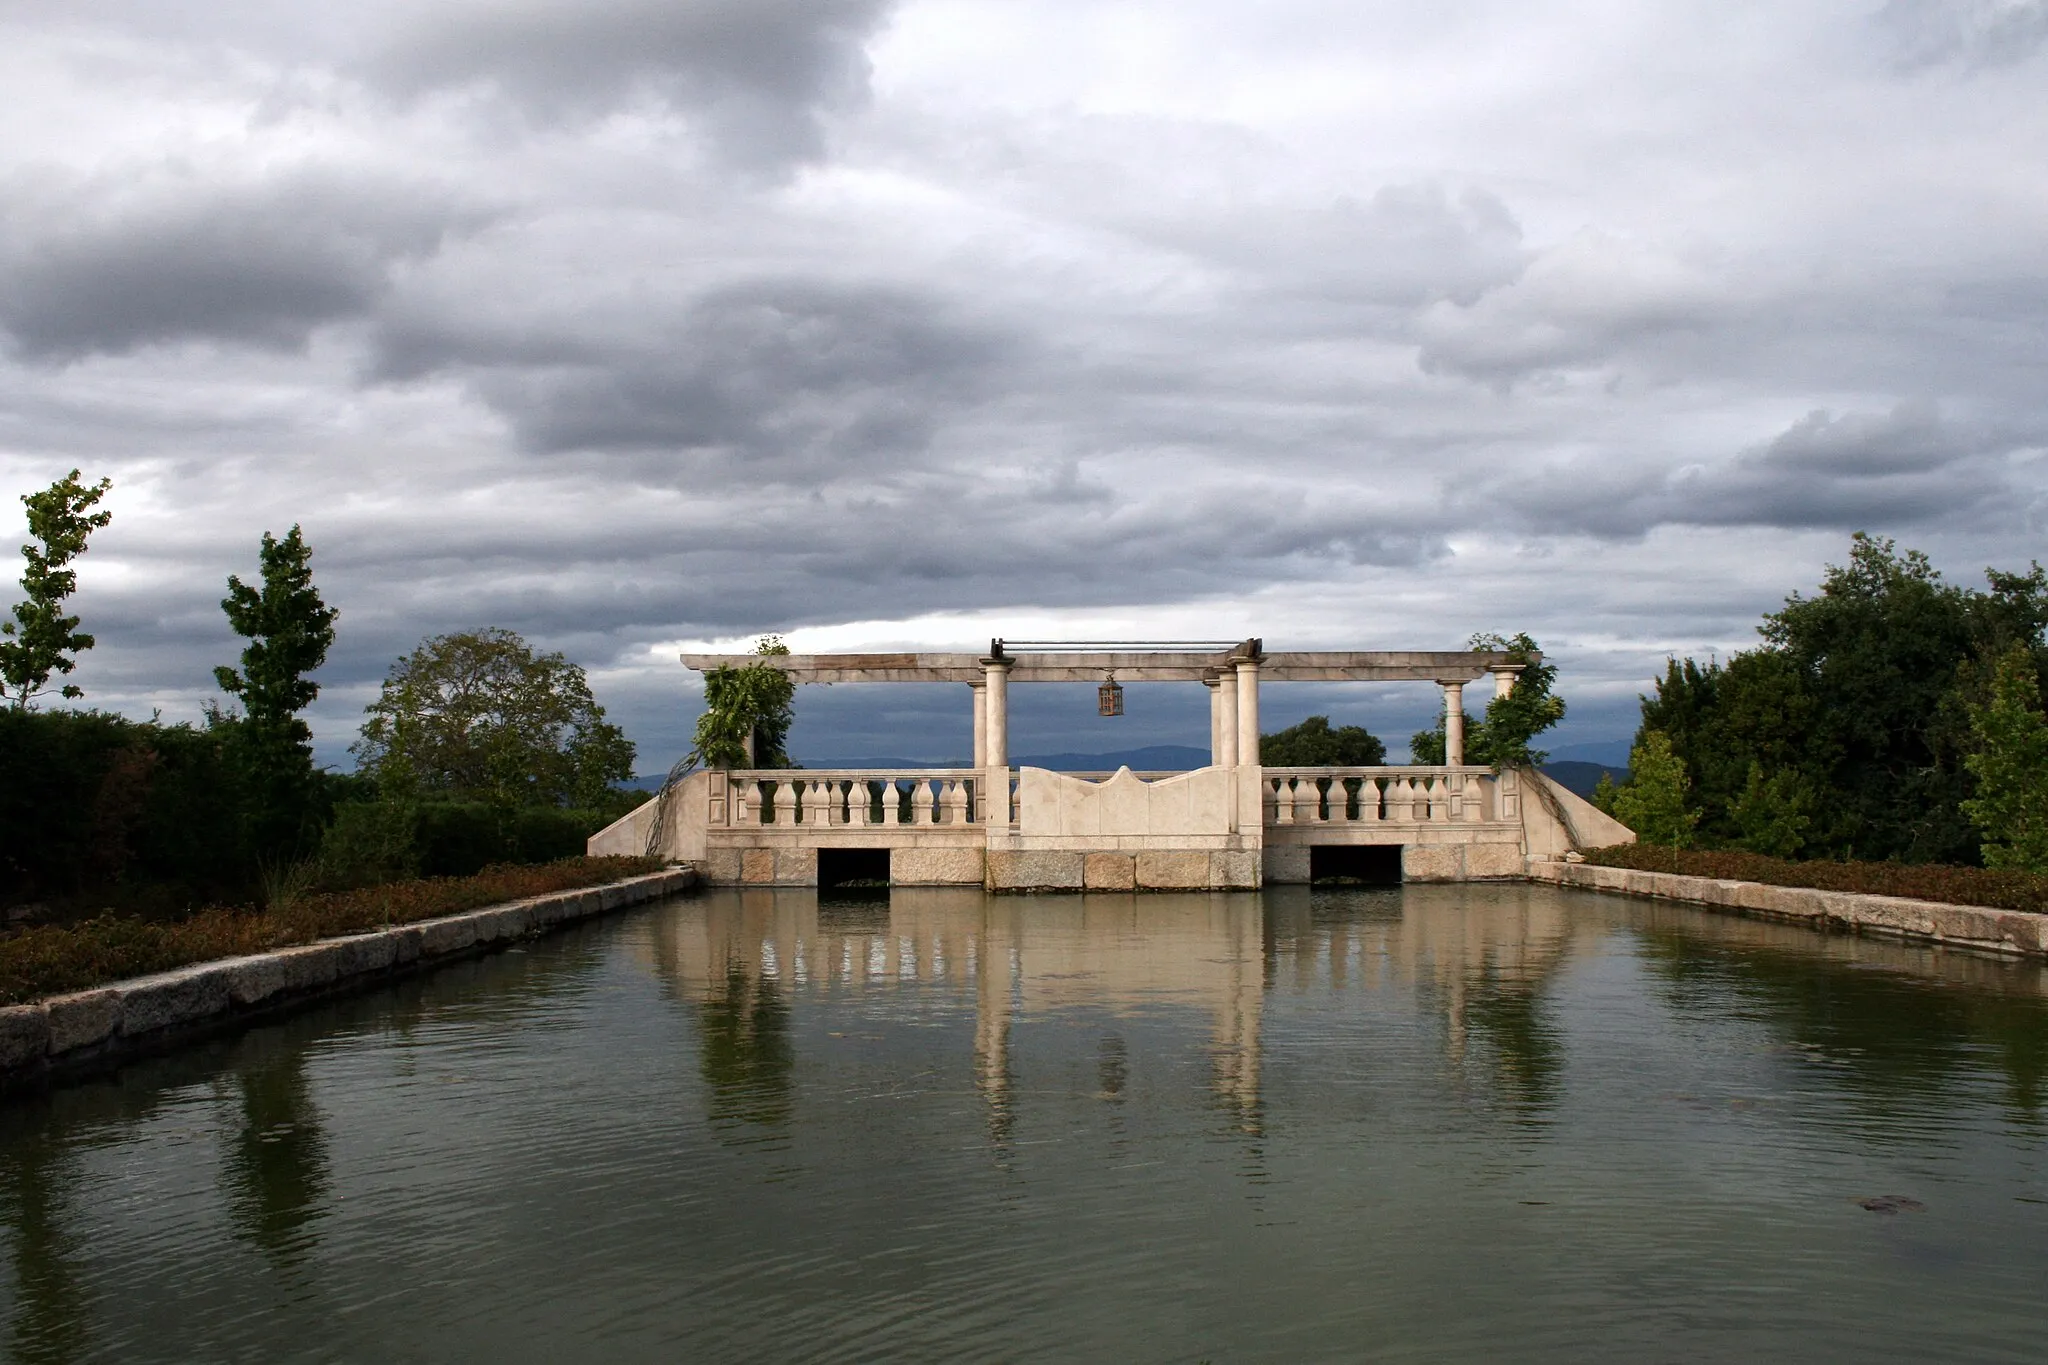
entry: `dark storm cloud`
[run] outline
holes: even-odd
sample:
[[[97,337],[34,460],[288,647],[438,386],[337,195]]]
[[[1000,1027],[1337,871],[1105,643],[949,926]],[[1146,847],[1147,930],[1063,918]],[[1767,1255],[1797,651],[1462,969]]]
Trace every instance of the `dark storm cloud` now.
[[[1661,468],[1565,461],[1485,483],[1480,497],[1515,509],[1532,523],[1602,536],[1636,537],[1664,525],[1924,530],[1966,519],[1994,518],[2030,496],[2015,485],[2003,461],[2026,445],[2012,435],[1946,421],[1933,404],[1914,400],[1882,413],[1811,412],[1775,437],[1724,462]]]
[[[227,572],[249,573],[257,535],[303,521],[342,626],[316,723],[330,755],[388,662],[426,634],[498,623],[594,666],[647,717],[687,696],[673,642],[791,627],[957,647],[1029,614],[1048,630],[1285,632],[1333,645],[1452,646],[1476,628],[1527,628],[1560,647],[1575,705],[1589,668],[1624,703],[1667,649],[1732,639],[1864,527],[1902,530],[1950,564],[2024,561],[2048,509],[2038,380],[2048,360],[2038,227],[2048,181],[2038,2],[1819,0],[1728,25],[1725,5],[1506,4],[1013,5],[997,0],[470,0],[322,5],[1,2],[0,461],[11,495],[78,464],[116,476],[116,519],[89,557],[78,604],[103,641],[81,669],[92,699],[189,716],[235,647],[216,608]]]
[[[734,477],[775,479],[801,473],[822,460],[918,457],[945,416],[989,393],[1003,364],[1014,361],[1024,338],[955,317],[942,299],[905,290],[781,279],[724,287],[685,304],[673,320],[637,319],[650,333],[611,336],[596,342],[529,333],[508,340],[484,330],[453,331],[431,318],[395,319],[380,332],[381,375],[411,379],[445,370],[458,373],[509,421],[525,448],[538,452],[605,451],[709,452],[747,457]]]
[[[172,176],[137,190],[99,182],[57,193],[18,183],[6,214],[7,244],[0,256],[0,322],[21,354],[36,359],[69,359],[95,352],[123,352],[158,343],[203,339],[267,348],[300,348],[315,328],[363,314],[387,288],[393,264],[432,252],[451,228],[474,225],[484,215],[432,186],[373,177],[350,181],[327,175],[298,175],[236,187]]]
[[[716,145],[729,159],[753,165],[814,159],[825,150],[821,114],[857,105],[866,98],[870,69],[865,47],[891,7],[890,0],[612,0],[588,5],[514,0],[414,9],[373,64],[378,79],[407,94],[475,86],[491,88],[545,119],[601,114],[652,96],[701,118]]]

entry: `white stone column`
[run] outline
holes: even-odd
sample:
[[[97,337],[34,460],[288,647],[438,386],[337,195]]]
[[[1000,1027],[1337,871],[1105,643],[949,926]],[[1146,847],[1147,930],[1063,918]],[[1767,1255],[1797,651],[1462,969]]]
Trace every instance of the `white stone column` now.
[[[1237,738],[1237,680],[1234,671],[1225,671],[1219,676],[1217,698],[1220,711],[1220,731],[1221,741],[1218,751],[1217,764],[1222,767],[1233,768],[1237,765],[1238,749]]]
[[[1242,656],[1234,658],[1235,686],[1237,799],[1236,825],[1240,833],[1262,838],[1264,785],[1263,770],[1260,764],[1258,687],[1259,665],[1256,659]]]
[[[1217,678],[1203,677],[1203,683],[1209,694],[1211,725],[1211,766],[1221,766],[1223,749],[1223,715],[1221,701],[1220,683]]]
[[[1442,689],[1445,709],[1445,762],[1453,767],[1464,764],[1465,722],[1462,695],[1463,683],[1459,681],[1444,681],[1439,684]]]
[[[1496,698],[1507,696],[1512,689],[1519,671],[1519,667],[1507,669],[1500,669],[1492,670],[1496,689],[1495,694]]]
[[[985,681],[970,684],[973,709],[973,752],[972,767],[978,771],[987,767],[987,717],[986,686]]]
[[[985,732],[984,741],[985,751],[982,770],[985,789],[984,819],[990,828],[1009,829],[1009,760],[1007,740],[1007,679],[1011,664],[1010,659],[984,659]]]

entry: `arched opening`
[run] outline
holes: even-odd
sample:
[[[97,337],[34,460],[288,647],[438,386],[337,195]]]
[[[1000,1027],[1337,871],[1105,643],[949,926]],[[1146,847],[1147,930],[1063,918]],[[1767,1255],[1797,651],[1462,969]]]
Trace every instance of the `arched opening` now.
[[[1402,846],[1389,844],[1365,844],[1361,845],[1311,845],[1310,850],[1310,879],[1313,884],[1332,885],[1399,885],[1402,881]]]

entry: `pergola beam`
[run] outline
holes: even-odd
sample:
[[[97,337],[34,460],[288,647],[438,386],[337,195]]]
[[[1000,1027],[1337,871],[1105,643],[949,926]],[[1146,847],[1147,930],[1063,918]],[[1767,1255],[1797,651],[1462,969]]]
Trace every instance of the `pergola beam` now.
[[[1258,659],[1261,680],[1283,682],[1395,682],[1402,681],[1471,682],[1490,673],[1517,671],[1522,665],[1500,652],[1379,651],[1375,652],[1304,651],[1267,653]],[[762,664],[777,668],[799,683],[982,683],[985,675],[984,657],[967,653],[866,653],[809,655],[683,654],[682,663],[697,671]],[[1021,652],[1010,656],[1010,682],[1098,682],[1110,670],[1123,682],[1200,682],[1230,665],[1230,652],[1136,651],[1131,652],[1049,653]]]

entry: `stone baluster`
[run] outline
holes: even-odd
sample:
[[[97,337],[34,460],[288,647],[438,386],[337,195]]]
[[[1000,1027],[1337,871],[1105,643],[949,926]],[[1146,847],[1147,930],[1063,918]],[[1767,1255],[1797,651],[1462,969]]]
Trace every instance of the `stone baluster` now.
[[[913,783],[911,794],[912,806],[912,823],[921,827],[933,823],[933,795],[929,779],[919,779]]]
[[[758,791],[752,779],[729,779],[731,822],[734,826],[745,826],[758,823],[758,816],[755,810],[758,799]]]
[[[948,824],[961,825],[969,824],[968,791],[966,783],[960,779],[949,779],[945,784],[944,800],[947,813],[946,819]]]
[[[1321,794],[1314,778],[1296,778],[1294,792],[1295,824],[1312,824],[1321,822]]]
[[[1370,777],[1361,780],[1358,795],[1358,821],[1376,823],[1380,820],[1380,784]]]
[[[832,802],[826,781],[811,779],[806,784],[803,796],[803,823],[808,826],[824,826],[830,823]]]
[[[1266,824],[1289,825],[1294,824],[1294,800],[1292,790],[1292,778],[1280,777],[1262,783],[1262,788],[1272,793],[1272,798],[1267,807]]]
[[[1429,800],[1430,820],[1434,823],[1447,823],[1450,818],[1450,793],[1444,778],[1440,775],[1431,779],[1429,787]]]
[[[1404,776],[1396,778],[1389,786],[1387,793],[1387,820],[1407,822],[1413,819],[1414,788],[1410,780]]]
[[[897,779],[891,778],[884,781],[882,787],[882,809],[884,825],[893,826],[902,823],[903,793]]]
[[[838,825],[849,825],[861,823],[855,808],[854,788],[860,784],[841,779],[835,779],[828,782],[831,823]]]

